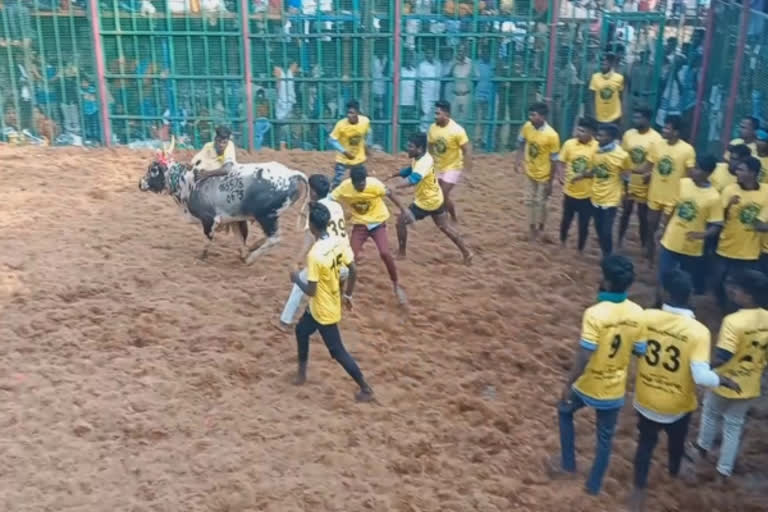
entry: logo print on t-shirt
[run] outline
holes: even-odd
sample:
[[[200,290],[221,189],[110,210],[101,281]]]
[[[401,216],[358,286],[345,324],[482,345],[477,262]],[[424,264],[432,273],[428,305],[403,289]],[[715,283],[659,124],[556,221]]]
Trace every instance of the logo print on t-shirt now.
[[[540,153],[540,148],[538,144],[534,142],[532,142],[528,144],[528,153],[530,157],[530,158],[534,159],[538,157]]]
[[[630,149],[630,156],[632,163],[636,164],[640,164],[646,161],[646,150],[642,147],[638,146]]]
[[[367,213],[369,211],[370,207],[370,203],[367,201],[357,201],[359,202],[355,202],[351,205],[354,210],[359,214],[363,215]]]
[[[578,176],[583,175],[587,170],[589,165],[589,161],[585,156],[580,156],[575,159],[572,164],[573,173]]]
[[[749,203],[742,208],[739,214],[739,219],[741,223],[747,226],[752,226],[755,222],[761,210],[761,208],[758,204],[754,203]]]
[[[353,146],[357,146],[361,144],[362,138],[360,135],[355,135],[349,138],[349,144]]]
[[[678,217],[687,222],[694,220],[697,216],[697,205],[692,201],[688,200],[681,203],[678,207]]]
[[[596,178],[601,179],[607,179],[610,175],[608,167],[604,164],[602,163],[597,165],[594,169],[594,173]]]
[[[665,156],[659,161],[658,166],[659,174],[662,176],[669,176],[672,172],[674,168],[674,163],[671,157]]]
[[[435,151],[439,154],[443,154],[446,152],[447,148],[447,142],[444,137],[438,137],[434,144]]]
[[[608,100],[612,98],[614,93],[613,89],[609,87],[604,87],[599,91],[600,97],[600,98],[604,100]]]

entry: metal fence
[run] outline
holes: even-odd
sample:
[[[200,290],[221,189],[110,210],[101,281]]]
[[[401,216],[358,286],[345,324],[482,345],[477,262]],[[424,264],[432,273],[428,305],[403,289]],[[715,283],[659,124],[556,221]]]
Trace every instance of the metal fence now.
[[[429,126],[434,100],[445,97],[479,150],[502,151],[513,149],[529,103],[545,99],[551,106],[550,123],[567,139],[590,93],[588,83],[605,51],[621,55],[620,70],[628,81],[623,110],[644,103],[662,115],[678,108],[696,132],[698,145],[716,144],[708,135],[720,115],[720,134],[728,106],[724,98],[718,108],[711,97],[728,94],[743,18],[742,6],[718,1],[712,5],[718,20],[709,38],[704,37],[705,14],[680,2],[630,1],[597,4],[556,0],[407,0],[400,2],[385,0],[0,0],[0,97],[3,109],[0,139],[21,132],[63,144],[85,142],[150,146],[175,134],[183,144],[200,147],[218,123],[230,124],[241,147],[325,149],[332,126],[344,114],[344,103],[355,97],[373,123],[373,143],[386,151],[401,150],[409,132]],[[744,63],[739,69],[739,95],[731,110],[731,119],[761,106],[768,82],[764,77],[766,36],[755,26],[747,40]]]

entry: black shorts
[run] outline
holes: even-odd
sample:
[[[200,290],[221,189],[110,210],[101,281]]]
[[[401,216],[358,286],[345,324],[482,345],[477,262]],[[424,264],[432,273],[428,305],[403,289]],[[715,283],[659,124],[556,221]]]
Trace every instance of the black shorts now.
[[[413,202],[409,207],[409,209],[414,216],[417,221],[426,218],[430,216],[436,216],[441,214],[445,212],[445,203],[443,202],[440,207],[435,210],[429,211],[423,209],[419,207]]]

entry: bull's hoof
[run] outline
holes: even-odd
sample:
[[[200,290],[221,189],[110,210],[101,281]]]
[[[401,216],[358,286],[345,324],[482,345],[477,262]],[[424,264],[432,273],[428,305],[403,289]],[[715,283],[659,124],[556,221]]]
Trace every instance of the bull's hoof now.
[[[257,258],[258,260],[258,255],[256,255],[252,253],[244,259],[244,263],[249,266],[256,262]]]

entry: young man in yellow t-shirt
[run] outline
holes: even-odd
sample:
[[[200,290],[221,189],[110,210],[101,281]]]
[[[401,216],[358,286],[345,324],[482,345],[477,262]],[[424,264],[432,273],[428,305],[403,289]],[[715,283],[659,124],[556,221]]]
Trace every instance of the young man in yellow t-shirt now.
[[[399,246],[399,257],[405,258],[406,253],[408,225],[430,216],[437,227],[454,243],[461,252],[466,265],[471,264],[472,254],[466,247],[460,234],[448,224],[443,193],[435,175],[433,158],[427,151],[427,136],[423,132],[410,135],[407,147],[408,155],[411,159],[411,165],[392,175],[389,179],[400,177],[406,181],[394,188],[399,189],[414,188],[414,202],[405,210],[401,211],[397,224],[397,231]]]
[[[760,170],[760,161],[754,157],[749,157],[737,164],[736,171],[737,183],[726,187],[721,195],[724,212],[724,226],[720,233],[716,254],[717,255],[715,273],[716,293],[720,306],[727,312],[732,312],[732,306],[727,300],[724,285],[727,276],[731,273],[758,267],[764,233],[768,231],[768,186],[761,185],[757,180]]]
[[[577,245],[579,252],[583,252],[587,239],[589,223],[592,216],[593,209],[590,197],[592,190],[592,179],[577,179],[592,169],[592,160],[598,148],[598,143],[594,137],[597,126],[596,120],[590,118],[580,118],[576,128],[575,137],[566,141],[559,152],[557,166],[564,193],[560,231],[561,246],[565,247],[570,227],[574,217],[578,214],[578,240]]]
[[[634,488],[630,509],[634,512],[644,511],[647,482],[653,454],[661,431],[666,432],[668,441],[668,472],[675,478],[680,472],[692,412],[698,407],[696,385],[712,388],[720,387],[739,390],[739,385],[727,377],[720,377],[710,368],[710,333],[708,328],[696,319],[690,305],[693,283],[690,276],[680,269],[673,269],[662,276],[664,293],[662,309],[646,309],[644,319],[648,338],[644,356],[638,363],[633,407],[637,410],[639,436],[634,462]]]
[[[656,237],[663,210],[672,207],[679,188],[679,180],[688,175],[690,171],[695,165],[696,154],[692,146],[680,138],[682,123],[681,116],[671,115],[666,118],[662,134],[664,139],[653,146],[647,157],[645,180],[649,181],[648,198],[648,236],[646,237],[647,247],[646,256],[652,265],[655,259],[656,243]]]
[[[708,180],[716,164],[716,159],[708,155],[700,158],[697,165],[690,173],[690,178],[680,179],[678,195],[673,206],[665,210],[661,230],[663,234],[660,243],[658,273],[660,283],[663,275],[672,270],[680,268],[690,274],[693,280],[696,292],[702,294],[706,289],[706,274],[707,270],[705,248],[707,240],[716,240],[723,225],[723,206],[718,193]]]
[[[444,196],[446,210],[453,221],[457,223],[457,217],[455,205],[451,198],[452,189],[460,182],[463,171],[471,173],[472,165],[472,146],[463,127],[451,118],[451,104],[444,100],[440,100],[435,103],[435,121],[428,130],[428,150],[434,160],[438,181]]]
[[[755,156],[757,152],[757,143],[756,136],[757,132],[760,128],[760,120],[754,117],[746,117],[740,122],[739,129],[739,133],[740,137],[730,141],[729,146],[743,144],[748,146],[753,156]],[[730,153],[727,147],[724,157],[725,162],[730,160]]]
[[[350,242],[353,253],[357,259],[367,238],[373,238],[380,256],[386,267],[396,295],[401,304],[405,304],[406,300],[405,294],[398,281],[398,274],[394,259],[390,251],[386,223],[390,216],[390,212],[385,203],[384,198],[389,198],[402,212],[403,208],[399,201],[386,187],[380,180],[367,176],[367,172],[364,166],[356,166],[350,172],[350,178],[345,180],[331,192],[331,198],[345,206],[349,214],[349,221],[352,225],[352,231],[350,237]]]
[[[736,183],[736,168],[738,163],[746,159],[747,157],[752,156],[749,147],[743,144],[729,146],[730,159],[725,162],[719,162],[711,176],[710,181],[720,194],[729,185]]]
[[[529,108],[529,120],[522,126],[518,140],[519,147],[517,153],[515,165],[516,172],[522,172],[524,162],[528,183],[528,191],[527,195],[529,232],[529,239],[535,241],[544,228],[547,214],[547,202],[552,190],[552,180],[554,176],[551,164],[556,161],[560,145],[558,133],[547,123],[548,107],[543,103],[534,103]]]
[[[368,140],[371,134],[370,122],[369,118],[360,114],[359,102],[352,100],[347,103],[347,117],[338,121],[329,137],[329,143],[337,152],[332,188],[337,187],[343,179],[348,169],[364,165],[367,159],[368,147]]]
[[[632,116],[633,128],[624,133],[622,140],[622,148],[629,153],[632,164],[632,171],[623,202],[619,225],[618,246],[622,247],[624,238],[629,225],[632,213],[636,203],[641,247],[647,247],[648,215],[647,201],[648,185],[644,178],[647,157],[653,146],[662,141],[662,136],[651,127],[651,110],[646,107],[636,107]]]
[[[619,124],[622,116],[622,93],[624,89],[624,79],[623,75],[615,71],[616,57],[613,53],[608,53],[602,59],[599,72],[594,73],[591,78],[589,86],[590,90],[593,91],[592,110],[597,121],[601,123],[608,123]]]
[[[739,307],[739,311],[724,317],[715,351],[715,371],[723,378],[733,379],[742,388],[740,393],[721,388],[708,392],[705,397],[696,447],[700,456],[706,457],[712,449],[722,421],[722,442],[716,469],[724,477],[731,476],[738,453],[743,429],[749,410],[761,396],[761,383],[768,356],[768,277],[760,272],[751,270],[736,274],[729,282],[727,287],[730,298]]]
[[[223,126],[217,126],[215,132],[214,140],[205,144],[203,148],[191,159],[196,181],[200,181],[206,178],[218,176],[226,176],[236,162],[236,155],[235,146],[231,138],[232,133],[230,128]]]
[[[597,495],[601,488],[603,479],[609,464],[613,437],[619,413],[623,405],[631,356],[645,354],[646,334],[643,308],[627,299],[627,292],[635,277],[633,264],[628,258],[615,254],[602,259],[602,277],[597,303],[586,310],[583,316],[581,337],[573,365],[557,406],[558,410],[561,452],[558,458],[550,462],[550,471],[554,473],[576,473],[574,412],[586,406],[596,409],[597,444],[594,461],[586,483],[586,489],[589,494]]]
[[[591,170],[576,180],[592,179],[591,202],[593,207],[592,214],[595,220],[595,226],[603,258],[613,252],[613,226],[617,210],[622,198],[624,184],[629,177],[631,166],[629,155],[617,144],[618,128],[612,124],[603,124],[598,127],[597,134],[598,149],[593,157]]]
[[[295,384],[300,385],[306,383],[310,336],[318,330],[331,355],[357,383],[360,389],[356,395],[357,401],[370,401],[373,397],[373,391],[364,378],[356,362],[344,347],[338,327],[342,314],[342,295],[345,303],[350,306],[355,285],[356,273],[352,251],[339,237],[330,237],[327,232],[330,216],[329,208],[319,203],[311,203],[309,209],[309,223],[311,232],[317,240],[307,255],[307,282],[301,279],[299,271],[290,273],[291,281],[310,297],[309,307],[295,328],[298,351],[298,373]],[[348,276],[345,282],[345,290],[341,288],[340,272],[342,267],[348,267]]]

